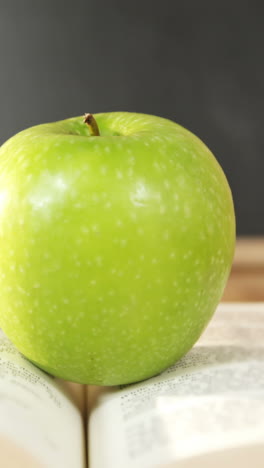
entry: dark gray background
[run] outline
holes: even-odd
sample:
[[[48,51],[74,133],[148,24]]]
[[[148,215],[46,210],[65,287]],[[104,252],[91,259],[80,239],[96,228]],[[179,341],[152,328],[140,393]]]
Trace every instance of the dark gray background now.
[[[234,194],[238,234],[264,234],[264,193],[263,174],[264,170],[263,139],[264,45],[264,1],[165,0],[138,1],[114,0],[94,1],[66,0],[0,0],[0,144],[13,134],[26,127],[47,121],[61,119],[88,112],[123,110],[157,114],[174,120],[191,130],[203,139],[214,153],[225,171]]]

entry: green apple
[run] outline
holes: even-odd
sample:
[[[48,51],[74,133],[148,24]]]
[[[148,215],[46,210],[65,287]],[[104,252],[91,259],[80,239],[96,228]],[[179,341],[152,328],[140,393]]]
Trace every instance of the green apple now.
[[[235,219],[231,192],[224,173],[209,149],[193,134],[172,121],[158,117],[135,113],[115,112],[86,117],[77,117],[24,130],[6,142],[0,150],[0,326],[22,353],[39,367],[56,376],[83,383],[109,385],[122,384],[141,380],[159,373],[184,355],[198,339],[212,316],[221,297],[230,271],[235,243]]]

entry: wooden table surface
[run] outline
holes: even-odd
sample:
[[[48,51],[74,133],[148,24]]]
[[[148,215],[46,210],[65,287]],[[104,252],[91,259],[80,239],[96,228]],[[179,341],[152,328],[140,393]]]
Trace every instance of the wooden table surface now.
[[[248,301],[264,301],[264,237],[242,237],[237,239],[235,255],[230,277],[223,296],[222,301],[237,301],[241,302]]]

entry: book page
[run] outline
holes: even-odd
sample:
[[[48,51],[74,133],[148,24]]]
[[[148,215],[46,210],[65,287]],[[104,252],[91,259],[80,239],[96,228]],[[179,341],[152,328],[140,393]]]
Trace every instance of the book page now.
[[[108,388],[98,396],[91,412],[89,426],[89,450],[90,468],[124,468],[185,467],[191,468],[247,466],[263,467],[264,443],[264,304],[246,304],[242,305],[221,304],[211,322],[201,338],[190,352],[173,366],[161,374],[148,380],[121,388]]]
[[[4,468],[85,468],[85,446],[83,420],[81,410],[83,403],[83,386],[58,380],[47,374],[25,359],[15,348],[0,330],[0,466]]]

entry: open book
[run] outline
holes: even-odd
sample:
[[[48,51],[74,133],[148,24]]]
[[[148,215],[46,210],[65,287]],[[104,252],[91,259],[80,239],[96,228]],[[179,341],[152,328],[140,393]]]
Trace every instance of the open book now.
[[[31,364],[17,352],[6,337],[0,331],[0,468],[119,468],[181,468],[264,467],[264,303],[254,304],[221,304],[205,332],[193,349],[173,366],[158,376],[136,384],[120,387],[98,387],[73,384],[53,378]]]

